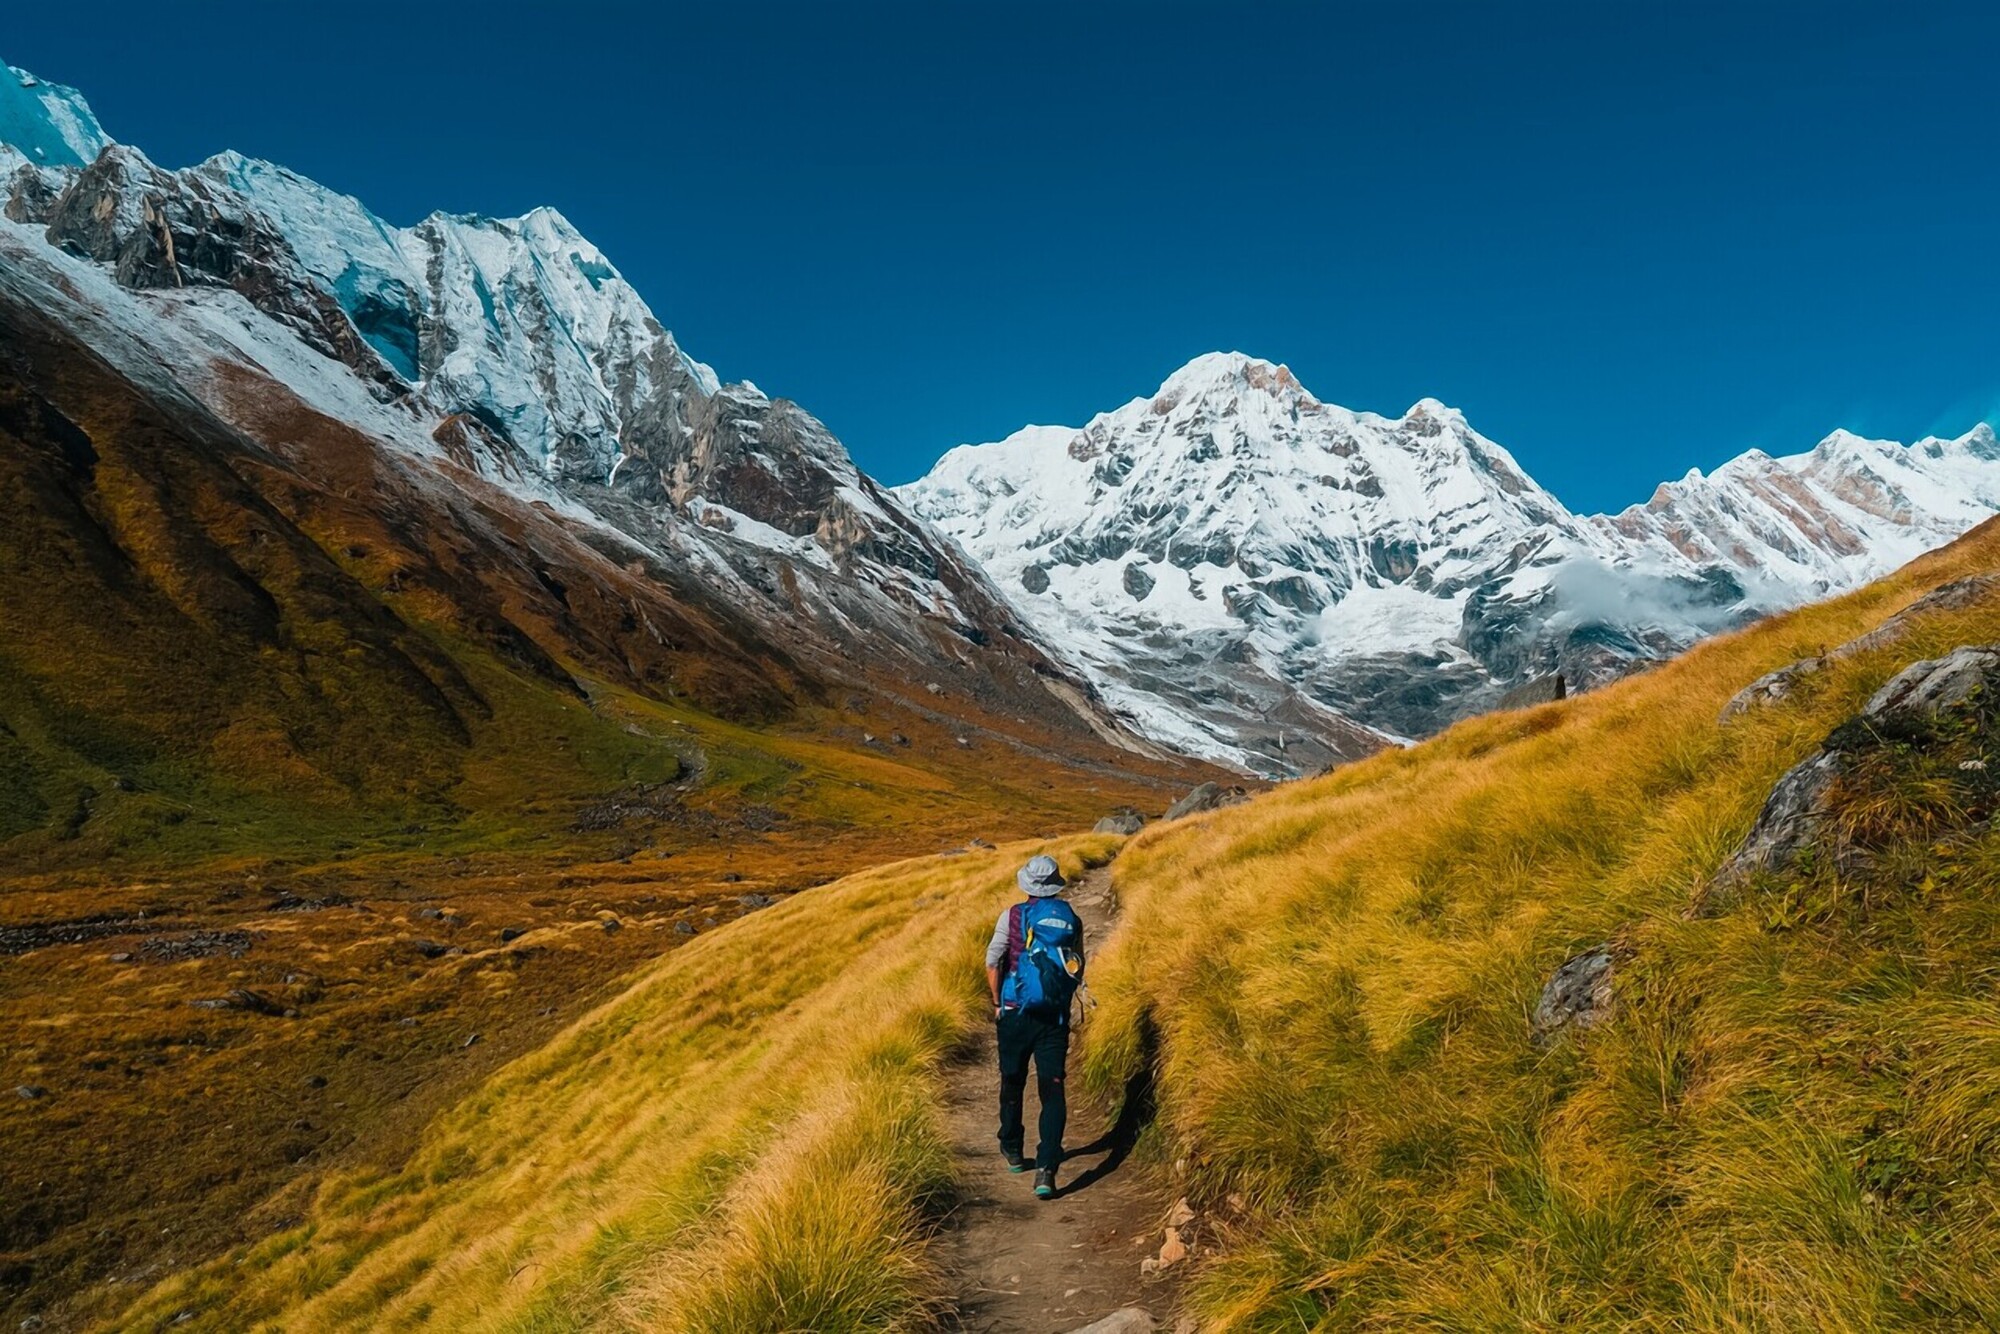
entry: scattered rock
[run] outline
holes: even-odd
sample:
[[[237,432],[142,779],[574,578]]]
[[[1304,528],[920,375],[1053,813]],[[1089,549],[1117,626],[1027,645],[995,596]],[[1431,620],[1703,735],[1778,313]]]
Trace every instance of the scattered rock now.
[[[443,916],[443,911],[435,907],[426,906],[417,910],[414,915],[417,919],[428,920],[437,920]]]
[[[1076,1329],[1070,1334],[1151,1334],[1157,1327],[1155,1319],[1145,1309],[1127,1306],[1090,1324]]]
[[[1495,708],[1501,711],[1522,709],[1565,699],[1568,693],[1564,675],[1560,672],[1530,680],[1505,692],[1496,703]]]
[[[246,931],[220,931],[195,931],[153,936],[142,941],[137,952],[149,961],[168,962],[223,956],[239,958],[249,950],[253,939]]]
[[[130,952],[121,951],[108,955],[108,961],[115,964],[123,964],[132,962],[135,956]]]
[[[697,934],[697,930],[692,923],[683,920],[674,922],[673,927],[674,934],[681,936],[691,937]]]
[[[933,682],[926,683],[926,690],[933,695],[941,696],[945,693],[943,688],[939,683]]]
[[[1946,710],[1975,704],[2000,702],[2000,645],[1958,647],[1945,657],[1911,663],[1872,696],[1859,714],[1830,735],[1820,749],[1787,771],[1774,786],[1745,839],[1699,893],[1691,912],[1698,916],[1714,914],[1726,907],[1730,893],[1756,873],[1783,869],[1818,841],[1829,794],[1855,755],[1890,744],[1899,744],[1912,730]]]
[[[1808,656],[1758,678],[1740,691],[1723,707],[1717,722],[1725,724],[1755,708],[1781,701],[1793,694],[1799,683],[1825,666],[1826,658]]]
[[[275,895],[266,910],[272,912],[314,912],[351,904],[352,900],[346,895],[331,892],[319,895],[305,896],[287,890],[277,889],[272,891]]]
[[[303,1082],[306,1087],[312,1089],[321,1089],[326,1087],[328,1081],[323,1075],[313,1074],[306,1077]]]
[[[40,1086],[24,1084],[16,1087],[15,1092],[17,1096],[24,1100],[37,1101],[47,1096],[47,1090]]]
[[[738,901],[744,908],[754,911],[771,906],[777,901],[770,896],[761,893],[753,892],[739,897]]]
[[[1898,642],[1908,634],[1916,620],[1931,613],[1969,608],[1986,599],[2000,597],[2000,575],[1977,575],[1942,585],[1890,617],[1876,628],[1821,655],[1804,658],[1757,679],[1727,702],[1718,719],[1724,724],[1762,705],[1778,702],[1790,696],[1802,681],[1834,662]]]
[[[518,939],[527,933],[524,929],[513,927],[501,928],[498,934],[499,940],[503,943],[508,943]]]
[[[1562,1032],[1587,1030],[1611,1016],[1613,1004],[1613,976],[1618,950],[1608,943],[1574,955],[1557,968],[1543,989],[1530,1021],[1530,1041],[1538,1048],[1547,1048]]]
[[[965,846],[968,851],[987,850],[993,849],[995,845],[985,839],[974,837],[969,840]]]
[[[892,732],[890,738],[891,745],[906,747],[911,744],[909,738],[899,732]]]
[[[1128,806],[1118,808],[1098,821],[1093,828],[1093,832],[1126,835],[1136,834],[1143,828],[1146,822],[1144,816],[1134,808]]]
[[[290,1017],[293,1012],[258,992],[243,988],[234,988],[221,997],[200,999],[189,1002],[192,1007],[213,1010],[234,1009],[276,1017]]]
[[[601,920],[601,929],[607,933],[615,933],[623,928],[623,923],[617,917],[607,917]]]
[[[461,1044],[461,1050],[470,1048],[481,1041],[482,1034],[475,1032],[468,1035]]]
[[[1905,668],[1873,695],[1863,710],[1864,718],[1898,711],[1933,716],[1948,708],[1968,703],[2000,682],[2000,646],[1961,646],[1942,658],[1917,662]]]
[[[413,938],[408,943],[413,950],[425,959],[435,959],[450,953],[451,946],[425,938]]]
[[[723,883],[737,883],[741,881],[742,877],[740,873],[733,872],[729,872],[722,875],[720,878]]]
[[[1225,788],[1211,781],[1199,785],[1169,807],[1162,817],[1163,821],[1170,821],[1236,804],[1247,799],[1247,794],[1241,786]]]

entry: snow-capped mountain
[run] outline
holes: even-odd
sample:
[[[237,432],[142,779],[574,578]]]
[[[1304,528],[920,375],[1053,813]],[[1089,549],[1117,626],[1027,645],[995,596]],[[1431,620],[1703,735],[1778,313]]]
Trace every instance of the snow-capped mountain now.
[[[317,417],[360,432],[418,493],[464,512],[452,488],[513,507],[507,526],[561,525],[623,578],[640,569],[683,615],[751,652],[784,654],[771,679],[793,697],[826,698],[833,683],[866,680],[929,709],[946,697],[1012,725],[1027,717],[1089,739],[1151,749],[1110,721],[1079,676],[1045,652],[975,565],[859,470],[837,438],[795,404],[720,378],[686,353],[607,258],[551,208],[510,220],[435,214],[408,228],[391,226],[359,202],[276,165],[225,152],[189,169],[167,170],[105,133],[81,95],[12,69],[0,83],[0,296],[47,316],[154,393],[186,396],[263,447],[288,447],[272,433],[297,420],[272,406],[294,398]],[[671,644],[655,617],[627,608],[610,636]],[[567,578],[538,573],[560,616],[575,616]],[[602,648],[624,667],[646,655],[608,644]]]
[[[158,401],[190,404],[337,494],[349,439],[364,440],[410,562],[390,578],[440,559],[423,530],[468,543],[432,581],[474,598],[457,574],[508,579],[496,601],[453,605],[466,628],[539,662],[582,661],[650,683],[755,678],[754,697],[822,700],[858,681],[922,708],[978,709],[988,724],[1147,749],[1134,734],[1259,773],[1293,773],[1435,729],[1553,671],[1584,687],[1755,614],[1855,585],[1953,536],[2000,506],[2000,454],[1990,431],[1907,447],[1837,435],[1795,459],[1753,454],[1660,488],[1650,502],[1614,516],[1575,516],[1455,411],[1429,399],[1394,419],[1320,403],[1283,367],[1234,354],[1199,357],[1152,394],[1076,429],[1031,427],[1000,443],[952,450],[929,477],[895,492],[877,486],[812,415],[745,382],[729,384],[685,352],[607,257],[550,208],[510,220],[436,214],[405,228],[289,169],[230,152],[172,171],[107,135],[80,94],[13,69],[0,82],[0,300],[47,319]]]
[[[1395,420],[1321,403],[1285,367],[1231,353],[1193,360],[1152,394],[1074,428],[1030,427],[999,443],[956,448],[900,494],[977,559],[1031,624],[1086,671],[1135,726],[1185,750],[1267,773],[1293,772],[1404,736],[1420,735],[1492,704],[1509,688],[1560,670],[1571,686],[1589,686],[1735,622],[1866,582],[2000,509],[2000,452],[1989,429],[1908,447],[1838,435],[1795,459],[1749,454],[1704,477],[1698,471],[1618,516],[1575,516],[1454,410],[1426,399]]]

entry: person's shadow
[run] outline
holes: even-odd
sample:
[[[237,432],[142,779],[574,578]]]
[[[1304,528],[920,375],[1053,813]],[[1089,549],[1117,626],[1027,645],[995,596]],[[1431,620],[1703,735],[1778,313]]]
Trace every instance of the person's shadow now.
[[[1137,1070],[1127,1079],[1118,1113],[1111,1128],[1090,1143],[1064,1152],[1063,1162],[1099,1154],[1105,1155],[1102,1160],[1058,1189],[1058,1198],[1081,1192],[1118,1170],[1130,1153],[1144,1129],[1152,1120],[1156,1111],[1156,1082],[1157,1040],[1149,1023],[1142,1032],[1141,1058]]]

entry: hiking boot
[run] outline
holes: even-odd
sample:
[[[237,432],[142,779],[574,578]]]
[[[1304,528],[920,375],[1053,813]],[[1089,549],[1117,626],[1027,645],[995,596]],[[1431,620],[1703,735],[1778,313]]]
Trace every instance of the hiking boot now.
[[[1053,1199],[1056,1194],[1056,1174],[1054,1168],[1041,1168],[1036,1173],[1034,1185],[1034,1193],[1037,1198],[1045,1200]]]
[[[1019,1150],[1005,1150],[1004,1154],[1010,1173],[1022,1173],[1028,1170],[1028,1166]]]

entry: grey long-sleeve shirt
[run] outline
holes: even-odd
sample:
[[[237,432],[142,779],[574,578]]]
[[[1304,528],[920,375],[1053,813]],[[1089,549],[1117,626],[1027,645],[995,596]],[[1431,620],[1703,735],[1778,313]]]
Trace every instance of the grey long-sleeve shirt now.
[[[1005,968],[1011,961],[1007,958],[1010,945],[1010,921],[1016,905],[1011,905],[1000,912],[986,950],[986,968]],[[1084,940],[1080,921],[1076,945],[1079,955],[1084,953]]]

